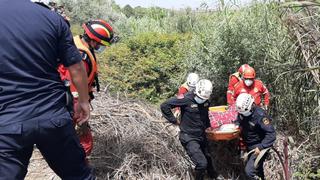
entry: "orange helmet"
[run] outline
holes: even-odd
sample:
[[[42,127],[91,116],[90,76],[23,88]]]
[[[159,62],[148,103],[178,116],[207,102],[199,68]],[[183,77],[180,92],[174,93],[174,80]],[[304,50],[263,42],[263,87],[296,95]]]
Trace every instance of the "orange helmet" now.
[[[250,67],[248,68],[246,68],[243,73],[243,78],[246,79],[254,79],[256,75],[256,73],[254,69],[255,68]]]
[[[113,37],[114,37],[112,28],[106,21],[102,20],[93,20],[85,23],[81,26],[83,27],[86,34],[89,38],[105,46],[110,46],[113,41]]]
[[[242,74],[243,74],[244,70],[250,67],[248,64],[243,64],[243,66],[242,64],[238,70],[239,73]]]

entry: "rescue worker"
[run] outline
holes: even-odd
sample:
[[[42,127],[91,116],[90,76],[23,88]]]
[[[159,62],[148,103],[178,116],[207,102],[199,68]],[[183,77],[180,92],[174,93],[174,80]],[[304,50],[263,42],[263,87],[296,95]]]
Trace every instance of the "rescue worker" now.
[[[85,23],[82,26],[84,30],[84,34],[73,38],[76,45],[82,57],[82,60],[85,65],[85,68],[87,73],[88,85],[90,101],[94,99],[93,88],[96,87],[96,90],[99,91],[98,70],[96,57],[94,52],[100,53],[104,51],[106,47],[111,45],[113,42],[114,35],[112,27],[104,20],[93,20]],[[88,123],[76,127],[80,140],[80,142],[83,147],[85,151],[87,156],[91,153],[93,146],[93,139],[91,131]],[[62,65],[61,65],[58,70],[60,73],[63,81],[71,82],[70,88],[75,106],[77,105],[78,101],[78,89],[74,86],[70,80],[70,75],[67,69]],[[73,117],[75,125],[77,124],[78,114],[74,114]]]
[[[77,120],[80,125],[88,121],[90,116],[89,100],[85,70],[79,53],[73,41],[69,27],[61,17],[53,12],[28,0],[6,0],[0,2],[0,78],[0,179],[11,180],[21,180],[25,178],[29,161],[35,144],[49,165],[57,175],[63,179],[95,179],[85,161],[85,153],[81,147],[72,123],[70,115],[66,108],[66,90],[57,71],[58,63],[64,64],[69,70],[73,81],[79,92],[78,105],[75,111],[80,115]]]
[[[178,96],[182,94],[184,94],[190,91],[194,91],[196,85],[199,80],[199,78],[198,74],[194,73],[190,73],[187,77],[187,81],[179,87],[178,94],[177,94]]]
[[[199,77],[198,74],[194,73],[189,73],[187,77],[187,81],[179,87],[177,95],[179,97],[183,97],[187,92],[191,91],[193,92],[198,81],[199,81]],[[177,119],[179,122],[181,119],[181,112],[179,107],[176,107],[174,111],[174,115]]]
[[[234,93],[234,89],[237,83],[238,84],[241,80],[242,75],[244,71],[244,70],[250,67],[248,64],[245,64],[241,65],[237,72],[234,73],[229,76],[229,80],[227,94],[227,103],[230,105],[234,104],[235,100],[233,97]]]
[[[248,159],[246,163],[245,170],[246,175],[249,180],[259,179],[259,177],[264,180],[263,164],[266,156],[266,154],[262,156],[261,160],[258,163],[256,168],[254,165],[255,161],[263,151],[265,149],[270,148],[273,144],[276,138],[275,130],[271,122],[271,120],[264,110],[255,104],[253,96],[247,93],[242,93],[237,97],[236,102],[236,108],[239,113],[237,119],[237,121],[241,130],[241,135],[247,148],[247,152],[252,152],[248,155]]]
[[[54,1],[50,0],[48,4],[51,10],[55,12],[59,11],[58,10],[57,3]]]
[[[235,99],[242,93],[246,93],[251,94],[254,98],[256,106],[257,105],[264,108],[266,110],[268,109],[269,103],[270,94],[268,90],[261,80],[255,79],[256,78],[256,74],[255,70],[251,67],[247,68],[246,68],[243,73],[242,79],[235,87],[234,92],[234,99]],[[261,99],[263,98],[264,95],[264,102],[262,103]]]
[[[175,96],[162,103],[160,107],[163,115],[170,123],[175,124],[179,123],[170,110],[177,107],[181,107],[181,121],[179,125],[181,131],[179,135],[180,142],[195,165],[195,180],[203,180],[206,169],[209,176],[214,178],[216,175],[215,171],[213,168],[212,161],[210,156],[206,149],[207,145],[207,141],[205,131],[206,128],[210,126],[208,115],[209,104],[208,100],[212,92],[212,84],[209,80],[203,79],[198,82],[196,86],[195,92],[190,92],[186,93],[183,97],[179,97]]]

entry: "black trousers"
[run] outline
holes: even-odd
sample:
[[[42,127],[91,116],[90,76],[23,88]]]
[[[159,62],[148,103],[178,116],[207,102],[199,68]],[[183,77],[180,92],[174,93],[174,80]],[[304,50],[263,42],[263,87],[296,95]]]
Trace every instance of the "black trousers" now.
[[[195,169],[197,170],[201,170],[205,171],[206,170],[210,171],[212,170],[213,172],[213,167],[211,157],[210,157],[208,152],[207,151],[207,142],[205,137],[193,137],[185,133],[180,133],[180,134],[179,138],[182,145],[186,151],[188,155],[191,159],[192,161],[195,165]]]
[[[64,180],[91,180],[96,178],[91,174],[91,170],[85,161],[85,154],[83,149],[80,144],[75,132],[70,115],[66,110],[65,113],[41,115],[43,116],[18,123],[0,127],[0,180],[22,180],[26,176],[28,164],[33,151],[34,144],[36,144],[38,148],[51,168],[58,176]]]
[[[255,180],[261,178],[263,180],[265,179],[263,165],[265,160],[268,153],[265,154],[261,159],[258,164],[258,167],[256,168],[254,167],[254,163],[257,157],[257,156],[252,153],[249,157],[245,167],[245,171],[246,175],[249,180]]]

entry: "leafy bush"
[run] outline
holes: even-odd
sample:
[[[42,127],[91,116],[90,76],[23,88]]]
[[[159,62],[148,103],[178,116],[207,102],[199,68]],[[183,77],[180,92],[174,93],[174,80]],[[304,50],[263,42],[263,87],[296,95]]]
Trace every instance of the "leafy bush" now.
[[[128,39],[110,48],[100,59],[100,69],[101,75],[110,88],[111,91],[120,91],[128,94],[129,96],[145,98],[152,102],[156,102],[169,96],[173,95],[178,87],[181,77],[185,72],[184,57],[189,43],[190,35],[186,34],[172,34],[150,33],[144,33]]]

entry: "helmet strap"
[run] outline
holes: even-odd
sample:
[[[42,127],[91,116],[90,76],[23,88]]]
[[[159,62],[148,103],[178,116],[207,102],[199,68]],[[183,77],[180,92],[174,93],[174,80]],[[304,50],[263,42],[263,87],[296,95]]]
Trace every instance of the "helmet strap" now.
[[[81,35],[80,34],[80,38],[82,42],[87,48],[92,49],[90,45],[90,43],[91,39],[85,34]]]
[[[89,37],[85,32],[82,36],[82,39],[87,43],[89,43],[91,39]]]

